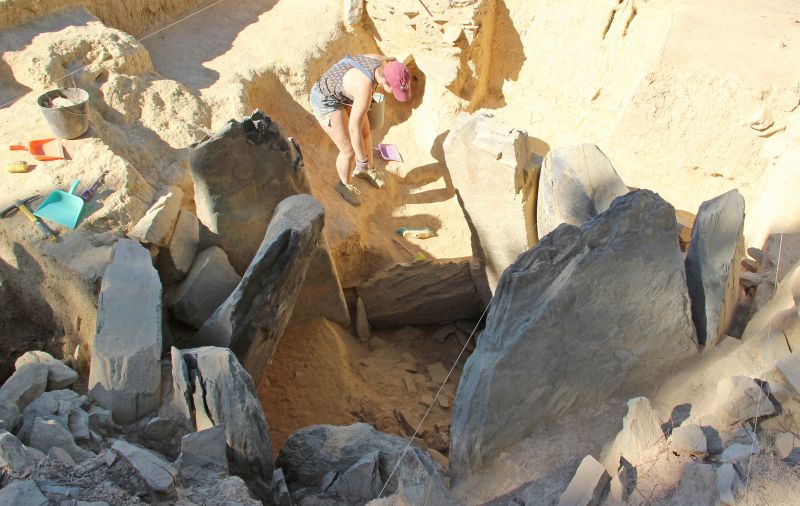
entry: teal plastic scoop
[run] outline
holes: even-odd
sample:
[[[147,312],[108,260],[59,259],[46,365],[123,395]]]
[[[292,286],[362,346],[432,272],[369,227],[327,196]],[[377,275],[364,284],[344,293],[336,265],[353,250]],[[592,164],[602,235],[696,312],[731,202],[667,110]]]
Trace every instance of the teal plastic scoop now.
[[[52,192],[35,211],[34,215],[47,220],[54,222],[72,229],[76,227],[81,216],[84,204],[84,200],[74,194],[80,180],[74,180],[70,188],[69,193],[59,190]]]

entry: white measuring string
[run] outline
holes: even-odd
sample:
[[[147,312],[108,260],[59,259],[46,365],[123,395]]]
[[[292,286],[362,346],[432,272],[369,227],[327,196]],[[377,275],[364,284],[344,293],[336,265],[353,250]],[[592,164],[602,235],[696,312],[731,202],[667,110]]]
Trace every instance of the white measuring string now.
[[[458,364],[467,347],[471,341],[478,327],[485,316],[491,304],[492,299],[490,299],[472,331],[469,337],[466,341],[444,380],[427,409],[423,417],[415,429],[414,433],[401,453],[395,465],[386,480],[377,497],[381,498],[391,479],[401,463],[404,456],[420,430],[431,410],[433,406],[436,402],[443,388],[447,383],[454,370]]]
[[[755,417],[750,453],[748,460],[747,472],[744,495],[746,495],[749,489],[752,468],[753,452],[756,443],[758,426],[758,416]],[[784,234],[784,224],[782,223],[779,243],[779,247],[775,270],[775,290],[773,294],[773,298],[777,293],[778,289],[779,273],[782,251],[782,246]],[[773,315],[770,315],[766,337],[768,341],[771,334],[771,327]],[[756,416],[760,412],[761,397],[766,397],[766,392],[765,395],[758,397]]]
[[[137,44],[153,36],[177,25],[196,15],[217,5],[227,0],[217,0],[217,1],[198,10],[162,28],[139,39],[135,39],[135,43]],[[53,81],[54,85],[77,73],[85,70],[94,64],[93,62],[75,70]],[[12,105],[26,96],[27,95],[23,95],[1,105],[0,104],[0,109],[5,108]]]

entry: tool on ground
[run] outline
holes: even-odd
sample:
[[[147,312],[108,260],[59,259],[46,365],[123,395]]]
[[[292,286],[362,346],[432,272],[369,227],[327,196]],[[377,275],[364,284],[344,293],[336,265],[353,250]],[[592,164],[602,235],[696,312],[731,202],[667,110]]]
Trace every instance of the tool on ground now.
[[[27,162],[23,161],[12,161],[14,162],[9,162],[5,164],[5,170],[10,173],[24,173],[28,172],[28,166]]]
[[[15,204],[0,212],[0,218],[5,218],[10,216],[15,213],[17,209],[30,221],[39,229],[46,238],[52,241],[57,241],[57,236],[48,227],[31,212],[27,205],[41,197],[37,194],[22,200],[17,200]]]
[[[392,144],[378,144],[374,149],[379,152],[382,158],[387,161],[395,161],[402,162],[403,160],[401,155],[396,145]]]
[[[421,261],[428,260],[425,254],[421,252],[415,253],[411,250],[396,237],[393,237],[393,240],[412,256],[412,262],[417,263]]]
[[[19,144],[10,146],[10,151],[28,151],[33,155],[36,160],[45,161],[61,160],[65,158],[63,147],[59,139],[52,138],[50,139],[39,139],[29,141],[27,146]]]
[[[424,239],[432,237],[436,234],[428,227],[410,228],[404,227],[396,229],[396,233],[401,236],[407,238],[413,238]]]
[[[80,180],[74,180],[68,192],[57,190],[51,193],[34,212],[35,215],[67,227],[73,229],[77,226],[85,201],[80,197],[74,194]]]
[[[93,197],[102,184],[106,175],[108,174],[108,170],[104,170],[95,182],[86,190],[79,196],[85,202],[89,202]]]

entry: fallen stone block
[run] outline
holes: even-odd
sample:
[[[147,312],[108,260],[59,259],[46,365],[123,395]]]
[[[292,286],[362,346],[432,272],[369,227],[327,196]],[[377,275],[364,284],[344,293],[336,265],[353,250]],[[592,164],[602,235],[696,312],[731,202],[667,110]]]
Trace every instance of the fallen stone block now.
[[[305,173],[302,155],[294,142],[284,136],[279,125],[261,111],[257,110],[242,122],[231,120],[215,133],[189,147],[189,167],[195,190],[194,198],[199,219],[210,231],[218,235],[220,247],[226,252],[237,272],[244,272],[256,255],[276,206],[288,196],[311,192]]]
[[[200,400],[208,409],[208,413],[214,424],[223,426],[228,449],[228,464],[231,473],[243,478],[258,497],[264,500],[271,495],[271,480],[274,467],[268,427],[263,409],[256,395],[255,387],[252,379],[229,349],[213,347],[206,347],[183,351],[192,369],[196,369],[198,381],[203,381],[198,390],[202,392]],[[194,405],[198,406],[197,398]]]
[[[12,432],[16,432],[22,419],[19,407],[15,402],[0,398],[0,429]]]
[[[794,352],[783,358],[776,363],[776,368],[785,380],[786,384],[792,391],[796,397],[800,398],[800,353]]]
[[[32,427],[30,438],[30,446],[46,453],[53,447],[58,447],[63,449],[72,457],[74,461],[80,463],[87,459],[94,457],[93,453],[83,449],[76,444],[73,436],[69,430],[54,420],[45,420],[42,418],[37,418]]]
[[[214,246],[200,253],[195,259],[188,274],[180,284],[168,290],[166,301],[176,318],[198,329],[230,295],[242,279],[230,264],[225,253],[221,248]]]
[[[774,444],[777,456],[782,459],[789,459],[795,451],[795,450],[800,449],[800,438],[789,432],[784,432],[775,436],[775,440]]]
[[[744,255],[744,240],[743,236],[745,204],[744,199],[738,191],[734,189],[714,199],[705,202],[700,206],[692,232],[692,237],[685,262],[688,288],[692,304],[692,315],[700,345],[712,346],[716,344],[721,334],[726,332],[732,323],[737,303],[740,260]]]
[[[180,209],[183,193],[180,188],[173,186],[161,194],[140,220],[134,226],[128,234],[131,239],[135,239],[142,243],[166,247],[172,234]]]
[[[726,448],[722,453],[719,460],[724,463],[746,463],[752,455],[758,454],[760,452],[760,448],[757,443],[743,444],[739,443],[735,443]]]
[[[685,455],[699,457],[704,457],[707,453],[707,442],[706,435],[699,426],[690,424],[677,427],[673,430],[669,440],[671,450],[680,455]]]
[[[41,363],[47,366],[48,374],[47,390],[59,390],[73,384],[79,377],[78,373],[48,353],[43,351],[31,351],[25,353],[16,360],[14,369],[18,369],[25,364],[32,363]]]
[[[138,446],[119,440],[113,440],[112,449],[128,461],[151,490],[161,493],[169,493],[173,488],[177,474],[177,471],[162,457],[154,452]]]
[[[182,476],[193,476],[193,468],[202,468],[224,475],[228,475],[228,464],[226,452],[226,441],[224,426],[218,425],[209,429],[188,434],[181,438],[181,452],[178,462],[179,471]]]
[[[276,468],[273,473],[274,501],[277,506],[293,506],[292,498],[288,489],[283,471],[281,468]]]
[[[606,210],[616,198],[628,193],[628,189],[604,153],[594,144],[582,144],[551,149],[545,158],[542,167],[539,180],[536,215],[538,237],[542,238],[563,223],[580,226]]]
[[[307,266],[316,249],[324,221],[324,210],[320,203],[309,195],[297,195],[286,198],[276,208],[259,250],[236,289],[203,325],[194,338],[197,344],[229,347],[235,352],[246,369],[255,379],[259,379],[270,363],[278,342],[290,318],[297,294],[303,283]]]
[[[47,454],[47,458],[57,461],[65,465],[70,466],[75,466],[76,464],[73,458],[64,449],[57,447],[52,447]]]
[[[609,485],[610,478],[604,467],[595,459],[591,455],[587,455],[582,461],[567,488],[560,496],[558,506],[595,506],[599,505],[600,499],[605,489]]]
[[[169,285],[176,283],[188,274],[198,250],[200,238],[200,224],[196,216],[190,211],[183,209],[178,216],[172,235],[167,246],[159,251],[157,262],[159,273],[164,284]]]
[[[0,467],[5,468],[9,468],[17,473],[34,464],[38,461],[28,450],[17,437],[6,431],[0,431]]]
[[[89,416],[86,412],[79,408],[72,408],[68,414],[68,425],[69,429],[76,441],[85,441],[90,439]]]
[[[9,379],[0,388],[0,401],[4,401],[15,403],[20,410],[24,410],[26,406],[46,391],[49,369],[45,364],[37,363],[24,364],[24,365],[15,371]]]
[[[54,419],[66,428],[68,425],[68,420],[69,412],[74,408],[79,408],[87,400],[85,396],[80,396],[75,392],[71,390],[56,390],[43,394],[25,408],[22,415],[22,426],[17,434],[23,442],[29,442],[31,430],[36,419],[40,417],[45,420]]]
[[[527,164],[529,158],[525,133],[506,124],[501,120],[488,113],[481,112],[473,115],[463,114],[456,119],[443,145],[444,155],[453,184],[461,199],[464,209],[475,229],[482,252],[488,284],[493,293],[503,271],[522,253],[536,242],[535,219],[536,185],[539,177]]]
[[[324,317],[345,327],[350,326],[350,315],[334,262],[329,249],[324,229],[323,228],[317,248],[307,268],[305,280],[298,294],[289,324],[291,326],[309,321],[320,317]]]
[[[388,477],[395,465],[400,461],[395,473],[386,487],[385,495],[390,496],[396,492],[409,504],[434,504],[444,506],[456,504],[445,483],[441,467],[424,451],[412,445],[403,453],[407,446],[407,440],[379,432],[367,424],[361,423],[348,426],[317,425],[301,429],[290,436],[280,453],[276,464],[284,470],[289,490],[296,490],[303,487],[319,490],[324,476],[331,472],[344,473],[369,453],[377,451],[379,475]],[[319,500],[330,500],[329,496]]]
[[[47,506],[49,503],[48,499],[44,496],[38,488],[35,482],[31,480],[14,480],[0,490],[0,505],[6,506]]]
[[[483,308],[476,288],[472,280],[469,261],[451,262],[428,261],[424,262],[397,265],[377,274],[357,287],[357,292],[364,303],[369,322],[373,328],[399,327],[409,325],[439,324],[451,322],[461,319],[477,319],[481,314]]]
[[[114,247],[114,258],[107,268],[102,281],[98,307],[97,332],[93,347],[88,387],[90,395],[99,405],[111,410],[115,421],[119,423],[130,423],[158,409],[160,402],[160,381],[162,342],[162,329],[161,284],[157,273],[145,248],[132,240],[120,239]]]
[[[114,424],[113,421],[113,416],[110,410],[108,410],[99,406],[94,405],[89,408],[88,416],[89,414],[89,424],[90,430],[106,432],[112,429]]]
[[[717,397],[724,423],[731,425],[743,421],[763,416],[767,416],[775,413],[775,407],[759,385],[753,379],[743,376],[734,376],[721,379],[717,385]]]
[[[542,423],[554,420],[573,409],[593,406],[608,397],[637,395],[658,384],[673,368],[699,353],[690,313],[683,260],[677,241],[674,209],[657,195],[647,190],[638,190],[616,199],[607,211],[579,228],[564,223],[518,259],[502,276],[487,316],[486,326],[464,368],[454,404],[450,454],[451,471],[459,478],[481,468],[484,462],[529,436]],[[507,414],[497,418],[493,413]]]
[[[366,501],[377,498],[380,492],[382,485],[381,478],[379,472],[379,451],[374,451],[366,454],[338,477],[333,485],[333,491],[335,495],[347,499],[357,501]]]
[[[729,463],[726,463],[717,468],[717,484],[720,503],[727,506],[735,506],[736,502],[736,497],[743,484],[736,471],[733,465]]]

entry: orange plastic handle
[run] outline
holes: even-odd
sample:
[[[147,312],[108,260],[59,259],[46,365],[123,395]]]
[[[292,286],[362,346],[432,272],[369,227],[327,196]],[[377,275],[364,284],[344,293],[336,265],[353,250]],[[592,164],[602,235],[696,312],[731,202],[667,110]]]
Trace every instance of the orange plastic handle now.
[[[22,145],[12,145],[8,148],[12,151],[29,151],[27,150],[29,149]]]

